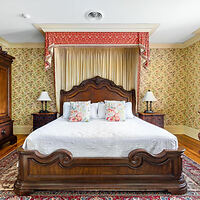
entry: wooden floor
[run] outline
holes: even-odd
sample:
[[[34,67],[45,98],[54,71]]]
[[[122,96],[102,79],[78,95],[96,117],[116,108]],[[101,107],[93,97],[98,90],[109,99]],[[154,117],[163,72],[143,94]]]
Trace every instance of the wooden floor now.
[[[177,139],[178,137],[179,146],[180,146],[184,147],[186,151],[185,150],[185,155],[187,156],[196,162],[200,164],[200,141],[197,140],[190,137],[186,135],[180,134],[176,135]]]
[[[200,141],[198,141],[188,136],[181,134],[177,135],[176,135],[178,139],[179,143],[179,146],[181,146],[185,148],[186,149],[185,154],[193,160],[200,164]],[[28,135],[17,135],[17,139],[18,139],[17,143],[13,145],[8,145],[9,143],[4,145],[0,150],[0,159],[2,158],[12,151],[16,149],[22,145],[24,141],[27,136]]]
[[[14,145],[9,145],[9,141],[6,145],[5,143],[0,150],[0,159],[7,155],[8,154],[22,145],[27,136],[28,135],[17,135],[17,143],[13,144]]]

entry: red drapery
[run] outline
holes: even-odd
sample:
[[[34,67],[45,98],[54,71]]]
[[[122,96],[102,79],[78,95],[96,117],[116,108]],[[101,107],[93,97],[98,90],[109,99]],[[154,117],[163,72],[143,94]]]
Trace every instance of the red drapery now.
[[[113,46],[120,46],[120,45],[132,47],[130,46],[138,46],[140,50],[140,65],[142,65],[145,67],[147,67],[149,63],[149,33],[147,32],[46,32],[45,35],[45,68],[47,69],[52,66],[51,65],[54,47],[59,46],[69,46],[71,45],[75,46],[84,45],[99,46],[97,45],[106,46],[108,45]],[[139,97],[140,75],[140,66],[139,66],[138,70],[137,93],[137,98],[139,101]]]
[[[53,54],[53,49],[55,46],[62,45],[93,45],[91,44],[98,45],[116,45],[114,46],[120,45],[135,46],[137,45],[140,49],[140,54],[143,60],[144,60],[143,65],[143,66],[147,67],[149,62],[149,33],[147,32],[46,32],[45,37],[45,68],[48,69],[51,65],[51,61]]]

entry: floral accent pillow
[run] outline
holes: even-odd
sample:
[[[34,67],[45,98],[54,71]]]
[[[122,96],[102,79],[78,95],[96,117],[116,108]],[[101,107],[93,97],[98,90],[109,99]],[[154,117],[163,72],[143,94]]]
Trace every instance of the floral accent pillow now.
[[[126,117],[125,116],[125,101],[105,101],[105,119],[109,121],[125,121]]]
[[[88,122],[90,119],[90,112],[91,104],[90,106],[91,102],[89,101],[82,101],[78,102],[70,102],[70,112],[69,121],[74,122]]]

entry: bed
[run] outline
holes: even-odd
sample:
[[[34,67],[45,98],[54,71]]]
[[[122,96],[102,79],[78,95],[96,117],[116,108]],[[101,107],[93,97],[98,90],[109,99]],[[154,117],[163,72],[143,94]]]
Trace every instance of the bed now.
[[[167,191],[173,194],[183,194],[187,192],[187,185],[182,174],[182,155],[184,150],[178,147],[176,137],[164,130],[141,120],[137,118],[123,122],[106,122],[103,120],[93,120],[87,124],[81,123],[65,122],[62,117],[41,128],[35,133],[28,137],[22,148],[18,149],[19,159],[18,176],[14,186],[15,193],[19,195],[26,195],[38,190],[55,190],[78,191]],[[69,91],[61,91],[60,107],[61,116],[63,112],[63,103],[69,101],[86,101],[90,100],[94,103],[106,100],[114,100],[132,102],[132,110],[135,115],[135,91],[126,91],[120,86],[115,85],[114,82],[97,76],[97,77],[83,81],[79,86],[75,86]],[[71,145],[68,141],[72,141],[70,137],[73,133],[77,136],[77,131],[81,127],[86,129],[82,134],[73,141]],[[140,135],[147,127],[149,131],[145,140],[141,140]],[[121,136],[117,130],[123,130],[123,126],[126,131],[126,137]],[[135,126],[137,130],[132,136],[130,133]],[[109,130],[115,130],[114,132],[104,131],[104,125]],[[45,142],[49,136],[51,143]],[[58,141],[54,140],[57,133]],[[70,124],[66,123],[71,123],[72,126],[68,132]],[[91,128],[96,126],[96,127],[102,127],[97,129]],[[39,143],[37,133],[41,139]],[[75,148],[78,144],[80,149]],[[37,143],[40,147],[34,146]],[[101,138],[96,138],[102,134]],[[163,138],[160,140],[155,138]]]

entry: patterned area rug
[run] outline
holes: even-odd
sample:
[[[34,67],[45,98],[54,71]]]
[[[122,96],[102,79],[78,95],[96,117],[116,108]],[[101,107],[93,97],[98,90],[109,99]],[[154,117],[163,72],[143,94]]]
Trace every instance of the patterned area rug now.
[[[188,193],[184,195],[172,195],[168,193],[142,192],[76,192],[54,191],[40,191],[36,192],[30,196],[23,197],[19,197],[14,194],[13,189],[14,181],[16,180],[17,172],[17,163],[18,159],[16,150],[0,160],[0,200],[7,199],[12,200],[16,200],[20,199],[24,200],[26,199],[30,200],[34,199],[51,200],[76,200],[74,199],[81,200],[200,200],[200,165],[196,163],[184,155],[183,162],[183,166],[184,166],[183,170],[188,186]]]

